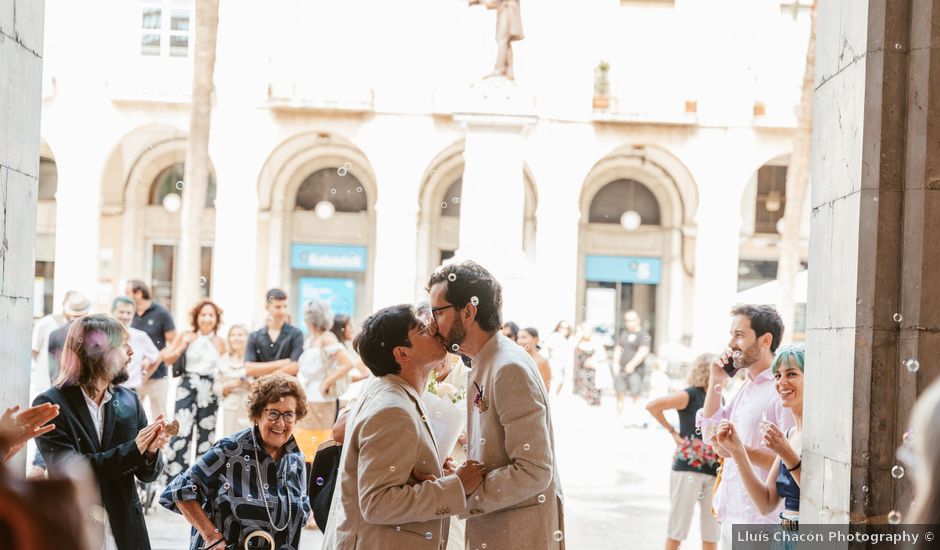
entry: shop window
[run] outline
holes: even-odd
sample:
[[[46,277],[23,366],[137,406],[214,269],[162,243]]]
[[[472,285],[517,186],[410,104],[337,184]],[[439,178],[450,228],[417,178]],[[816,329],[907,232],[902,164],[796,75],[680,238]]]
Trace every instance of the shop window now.
[[[148,204],[153,205],[162,205],[165,197],[171,194],[181,194],[184,187],[184,163],[177,163],[162,170],[153,181],[151,185]],[[210,173],[208,180],[207,196],[205,206],[207,208],[214,208],[216,193],[216,184],[214,176]]]
[[[656,197],[649,188],[637,181],[626,179],[621,179],[610,182],[597,192],[591,202],[589,213],[589,223],[620,224],[622,215],[630,210],[639,214],[641,225],[654,226],[661,224],[660,207]]]
[[[360,181],[350,173],[347,167],[334,167],[319,170],[308,176],[301,184],[296,197],[295,210],[314,210],[317,204],[323,201],[330,201],[338,212],[352,213],[368,211],[368,199],[366,190]]]
[[[57,167],[55,161],[47,158],[40,158],[37,199],[41,201],[46,200],[55,200],[55,196],[57,189]]]
[[[462,188],[462,176],[451,184],[442,198],[439,206],[442,210],[440,215],[447,217],[459,217],[460,213],[460,203]]]
[[[787,166],[773,166],[765,165],[758,170],[758,187],[755,212],[755,233],[764,233],[777,234],[777,222],[783,217],[786,204],[786,184]]]
[[[171,311],[173,307],[173,289],[174,271],[178,246],[174,244],[153,244],[152,248],[151,263],[151,286],[153,299]],[[207,298],[210,294],[211,283],[212,247],[203,246],[201,250],[200,283],[200,295]]]

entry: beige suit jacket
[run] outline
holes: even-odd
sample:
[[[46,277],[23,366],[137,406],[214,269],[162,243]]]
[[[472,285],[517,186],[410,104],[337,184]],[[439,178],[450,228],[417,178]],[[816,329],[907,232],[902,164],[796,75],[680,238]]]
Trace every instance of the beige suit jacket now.
[[[467,388],[468,418],[467,430],[468,458],[482,462],[488,470],[483,483],[469,498],[466,511],[468,548],[513,549],[564,549],[564,519],[563,498],[556,459],[548,396],[535,363],[522,347],[497,332],[483,347],[473,360]]]
[[[464,510],[466,503],[463,486],[456,475],[443,477],[435,440],[427,421],[427,412],[418,394],[410,384],[395,374],[371,380],[348,415],[346,440],[342,452],[338,477],[325,534],[323,549],[363,550],[386,549],[404,550],[417,549],[427,550],[445,548],[450,516]],[[418,482],[412,475],[413,470],[439,477],[436,481]]]

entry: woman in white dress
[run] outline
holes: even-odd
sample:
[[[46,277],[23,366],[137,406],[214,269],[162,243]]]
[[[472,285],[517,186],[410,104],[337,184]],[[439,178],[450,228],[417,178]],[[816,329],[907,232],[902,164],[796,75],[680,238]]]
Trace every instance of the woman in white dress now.
[[[298,360],[299,374],[307,396],[309,414],[295,427],[295,437],[308,462],[312,461],[318,445],[331,438],[332,427],[337,417],[340,396],[344,394],[349,385],[349,373],[354,364],[347,353],[344,346],[330,330],[333,325],[333,314],[328,303],[319,299],[313,299],[306,304],[304,310],[304,319],[308,329],[308,336],[305,342],[305,350]]]
[[[223,419],[222,436],[228,435],[247,428],[250,424],[247,413],[246,403],[250,382],[245,373],[244,360],[249,332],[244,325],[233,325],[229,330],[227,337],[228,351],[218,360],[213,390],[221,401]]]

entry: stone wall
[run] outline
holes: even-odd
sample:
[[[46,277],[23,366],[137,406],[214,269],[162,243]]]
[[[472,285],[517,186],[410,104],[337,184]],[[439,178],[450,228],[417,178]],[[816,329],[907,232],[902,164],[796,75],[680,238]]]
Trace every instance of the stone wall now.
[[[0,0],[0,377],[0,409],[4,410],[14,404],[27,405],[29,383],[36,212],[36,195],[39,166],[40,121],[44,2],[40,0]],[[14,466],[22,467],[25,460],[21,453]]]

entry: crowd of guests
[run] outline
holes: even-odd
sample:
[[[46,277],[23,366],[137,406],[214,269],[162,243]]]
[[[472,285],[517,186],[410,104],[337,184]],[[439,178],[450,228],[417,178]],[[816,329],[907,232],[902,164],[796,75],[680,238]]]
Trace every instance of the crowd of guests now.
[[[53,476],[66,474],[77,455],[87,460],[100,489],[101,511],[91,528],[104,549],[150,548],[139,484],[157,484],[160,505],[181,514],[192,526],[191,548],[296,548],[305,526],[318,526],[325,534],[324,548],[433,547],[564,548],[563,508],[548,398],[572,382],[574,392],[592,406],[600,403],[603,372],[609,372],[619,412],[628,396],[635,401],[642,393],[651,340],[635,311],[625,313],[625,329],[613,345],[613,361],[596,331],[559,322],[543,343],[537,329],[502,321],[500,284],[482,267],[467,261],[437,269],[428,282],[429,303],[388,307],[368,317],[358,335],[348,315],[334,315],[324,300],[311,300],[302,310],[306,333],[290,323],[287,294],[276,288],[265,294],[266,324],[254,332],[235,324],[221,337],[224,310],[208,298],[191,309],[186,330],[178,331],[168,311],[152,300],[146,283],[131,280],[126,295],[113,300],[111,315],[91,314],[88,299],[78,292],[67,293],[62,314],[37,321],[32,342],[36,368],[32,382],[44,386],[28,409],[11,408],[0,419],[0,458],[5,462],[35,437],[39,455],[33,463]],[[773,307],[744,305],[731,309],[730,341],[724,354],[699,356],[690,367],[685,388],[650,400],[645,409],[674,440],[666,549],[679,548],[697,511],[703,549],[730,548],[734,524],[774,524],[787,531],[799,526],[805,352],[802,345],[781,346],[783,322]],[[932,443],[940,407],[939,382],[923,394],[912,418],[907,460],[916,465],[916,505],[908,521],[934,523],[939,519],[935,476],[940,469]],[[465,394],[468,421],[453,452],[439,450],[423,395],[431,389],[440,396]],[[723,399],[723,387],[739,372],[746,382],[730,399]],[[178,378],[172,412],[165,407],[171,378]],[[667,420],[666,411],[677,411],[678,427]]]

